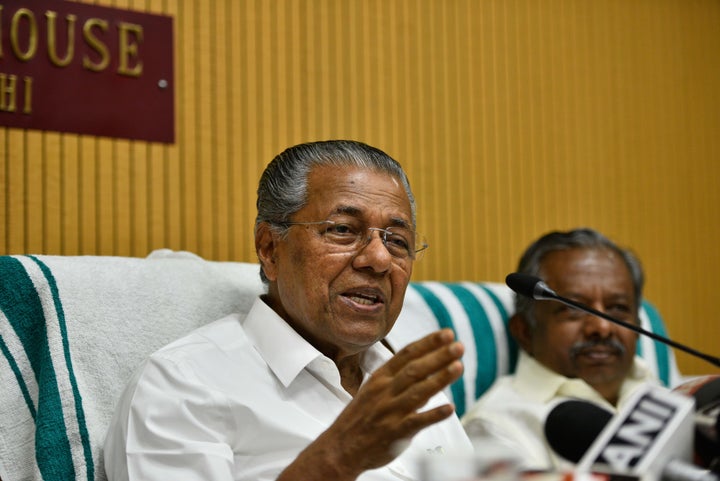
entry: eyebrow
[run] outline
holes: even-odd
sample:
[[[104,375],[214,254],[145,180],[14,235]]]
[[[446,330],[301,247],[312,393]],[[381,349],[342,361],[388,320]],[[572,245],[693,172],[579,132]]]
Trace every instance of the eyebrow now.
[[[634,293],[616,292],[611,292],[606,295],[602,296],[604,301],[616,301],[633,302],[637,302],[634,298]],[[589,299],[583,294],[578,292],[572,291],[561,292],[558,290],[557,292],[561,295],[568,298],[573,299],[579,300],[586,303]]]
[[[363,213],[363,210],[357,207],[348,205],[340,205],[334,209],[331,215],[348,215],[354,217],[361,217]],[[390,221],[389,226],[394,227],[401,227],[405,228],[412,229],[412,226],[404,219],[400,217],[391,217]]]

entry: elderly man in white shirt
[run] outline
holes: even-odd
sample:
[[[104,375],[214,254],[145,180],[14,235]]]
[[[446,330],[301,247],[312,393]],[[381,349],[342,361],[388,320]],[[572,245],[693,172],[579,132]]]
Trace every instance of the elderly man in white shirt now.
[[[394,354],[382,343],[399,314],[415,259],[427,245],[416,231],[415,202],[405,173],[397,162],[378,149],[355,141],[327,141],[297,145],[276,156],[263,173],[258,190],[255,242],[262,278],[269,288],[244,319],[234,314],[203,327],[153,354],[132,379],[120,402],[106,439],[104,457],[109,480],[337,480],[419,480],[418,461],[423,456],[470,455],[473,447],[442,390],[461,376],[463,347],[448,329],[435,332]]]
[[[635,356],[637,333],[606,320],[553,301],[534,301],[518,296],[516,300],[516,312],[509,322],[510,331],[521,347],[516,373],[497,380],[493,385],[463,417],[463,425],[470,436],[499,440],[520,454],[524,468],[532,470],[550,470],[568,468],[572,465],[555,454],[545,439],[544,422],[549,411],[562,399],[575,398],[593,402],[611,411],[618,411],[641,385],[658,382],[639,357]],[[621,248],[597,231],[584,228],[563,232],[550,232],[534,242],[521,257],[517,272],[538,276],[561,296],[572,299],[627,322],[640,322],[638,317],[644,279],[640,261],[629,251]]]

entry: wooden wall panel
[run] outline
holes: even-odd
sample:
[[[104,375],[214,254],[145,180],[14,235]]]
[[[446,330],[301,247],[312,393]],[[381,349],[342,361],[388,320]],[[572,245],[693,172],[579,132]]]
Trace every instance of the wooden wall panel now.
[[[716,354],[719,329],[708,301],[720,287],[714,273],[720,270],[720,227],[714,222],[720,201],[720,4],[714,0],[546,0],[446,0],[216,0],[87,0],[92,3],[172,15],[175,28],[176,142],[171,145],[47,132],[0,129],[0,253],[95,254],[144,256],[155,248],[190,250],[210,259],[255,261],[252,237],[256,183],[265,164],[282,149],[297,142],[327,138],[355,138],[379,146],[406,165],[419,203],[419,228],[427,233],[432,247],[415,269],[415,279],[504,279],[527,244],[544,231],[586,225],[596,227],[641,254],[648,275],[647,296],[659,305],[675,338]],[[709,372],[709,367],[680,353],[684,372]]]

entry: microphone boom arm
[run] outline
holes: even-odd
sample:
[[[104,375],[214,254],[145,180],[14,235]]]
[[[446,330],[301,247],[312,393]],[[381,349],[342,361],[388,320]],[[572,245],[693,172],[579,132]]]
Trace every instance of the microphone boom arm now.
[[[646,330],[635,324],[619,320],[579,302],[560,296],[538,277],[532,275],[517,273],[512,273],[507,275],[506,280],[508,287],[518,294],[527,298],[537,300],[547,300],[556,301],[607,320],[621,326],[683,351],[706,361],[720,368],[720,358],[703,353],[687,346],[652,332]]]
[[[626,322],[615,318],[584,304],[576,302],[558,295],[550,289],[542,282],[542,281],[537,284],[543,284],[543,287],[536,286],[536,291],[542,290],[542,293],[537,293],[534,298],[540,300],[553,300],[592,314],[661,342],[686,352],[704,360],[720,368],[720,358],[706,354],[662,336],[647,330],[635,324]]]

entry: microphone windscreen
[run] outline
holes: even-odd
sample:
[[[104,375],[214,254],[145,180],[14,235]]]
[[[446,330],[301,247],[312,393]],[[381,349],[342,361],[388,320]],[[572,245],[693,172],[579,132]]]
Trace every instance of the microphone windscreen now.
[[[511,273],[506,276],[506,284],[515,292],[523,296],[533,299],[534,297],[534,288],[541,280],[540,278],[531,275],[518,273]]]
[[[544,428],[546,439],[551,448],[559,455],[571,462],[578,463],[614,415],[605,409],[586,401],[574,400],[567,400],[556,405],[550,412],[546,418]]]

